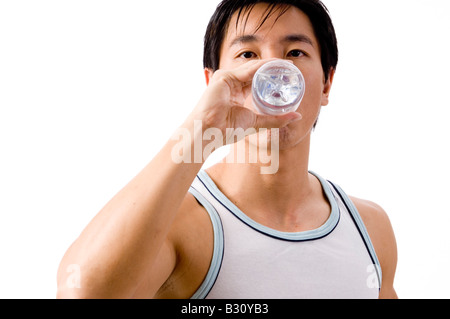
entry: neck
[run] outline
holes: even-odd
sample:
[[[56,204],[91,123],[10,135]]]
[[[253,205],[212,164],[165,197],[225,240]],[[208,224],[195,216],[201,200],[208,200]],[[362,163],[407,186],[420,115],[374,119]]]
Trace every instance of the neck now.
[[[308,166],[310,139],[309,134],[297,144],[288,148],[281,148],[279,152],[279,167],[276,173],[267,175],[261,174],[262,163],[231,164],[228,162],[220,163],[207,171],[218,187],[238,208],[255,221],[266,226],[280,231],[295,232],[310,230],[320,227],[328,218],[331,211],[330,205],[323,192],[322,186],[318,180],[308,172]],[[234,152],[238,146],[238,143],[233,148]]]
[[[241,162],[230,164],[228,158],[226,163],[219,164],[207,171],[217,183],[219,188],[228,196],[234,200],[240,202],[241,206],[246,206],[249,202],[253,210],[272,212],[284,212],[287,214],[295,212],[301,204],[312,192],[312,181],[308,171],[308,165],[310,141],[309,136],[295,146],[287,149],[280,149],[278,158],[275,156],[269,156],[273,160],[278,160],[277,171],[271,174],[262,174],[262,168],[268,165],[273,165],[275,163],[265,164],[260,161],[256,163],[250,163],[247,155],[245,163]],[[232,146],[232,151],[235,161],[240,148],[244,145],[250,149],[251,147],[246,139]]]

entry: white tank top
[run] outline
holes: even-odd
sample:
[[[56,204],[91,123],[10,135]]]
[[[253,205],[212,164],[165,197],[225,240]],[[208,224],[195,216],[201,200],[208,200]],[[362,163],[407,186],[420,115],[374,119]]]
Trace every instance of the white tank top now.
[[[197,299],[303,299],[310,298],[319,299],[332,298],[339,299],[343,298],[360,299],[378,298],[381,285],[381,273],[379,263],[367,231],[353,203],[338,186],[326,181],[315,173],[310,172],[319,179],[331,207],[331,213],[325,224],[314,230],[294,233],[277,231],[262,225],[249,218],[220,191],[205,171],[200,171],[189,190],[209,214],[214,229],[214,249],[211,265],[204,281],[192,298]]]

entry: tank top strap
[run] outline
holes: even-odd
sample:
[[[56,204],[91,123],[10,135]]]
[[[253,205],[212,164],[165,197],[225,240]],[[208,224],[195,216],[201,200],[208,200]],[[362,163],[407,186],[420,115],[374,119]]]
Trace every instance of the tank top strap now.
[[[330,181],[328,181],[345,206],[351,217],[362,238],[365,245],[370,256],[377,275],[379,287],[381,287],[382,277],[381,267],[378,259],[373,245],[368,232],[362,219],[357,209],[354,204],[349,197],[343,190],[339,185],[335,184]]]

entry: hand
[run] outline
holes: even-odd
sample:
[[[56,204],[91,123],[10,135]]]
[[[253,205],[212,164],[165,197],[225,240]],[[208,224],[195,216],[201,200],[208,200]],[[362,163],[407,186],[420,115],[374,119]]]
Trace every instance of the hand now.
[[[245,101],[251,92],[252,79],[257,70],[270,60],[257,60],[248,62],[232,70],[219,70],[214,73],[210,80],[208,87],[194,110],[193,115],[196,120],[202,120],[204,129],[211,128],[218,128],[225,134],[226,128],[241,128],[245,130],[249,128],[253,128],[257,130],[261,128],[280,128],[302,118],[299,113],[293,112],[278,116],[274,116],[258,114],[249,109],[244,106]]]

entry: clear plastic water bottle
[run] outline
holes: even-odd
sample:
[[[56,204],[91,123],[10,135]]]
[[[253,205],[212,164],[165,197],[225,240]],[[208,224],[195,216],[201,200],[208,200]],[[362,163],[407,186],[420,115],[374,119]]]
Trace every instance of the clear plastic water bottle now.
[[[252,86],[253,102],[256,109],[261,113],[271,115],[279,115],[297,110],[303,98],[305,91],[305,81],[301,72],[294,64],[284,60],[276,60],[264,64],[256,73],[253,79]]]

